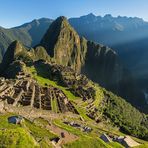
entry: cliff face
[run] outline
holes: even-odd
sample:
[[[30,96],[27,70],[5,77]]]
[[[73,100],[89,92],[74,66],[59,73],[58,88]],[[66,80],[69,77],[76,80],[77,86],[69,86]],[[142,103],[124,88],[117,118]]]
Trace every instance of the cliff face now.
[[[84,63],[85,63],[82,67],[82,68],[81,72],[87,76],[89,78],[95,82],[96,82],[107,89],[111,91],[124,98],[135,106],[138,106],[138,104],[142,104],[143,107],[145,103],[143,94],[139,90],[135,81],[132,76],[132,75],[128,70],[123,67],[121,62],[120,61],[116,52],[109,48],[105,46],[98,44],[96,44],[93,42],[88,41],[87,44],[87,50]],[[139,98],[143,98],[144,99],[139,99]]]
[[[82,73],[83,73],[89,77],[89,78],[105,87],[106,88],[108,89],[113,88],[114,90],[118,90],[119,86],[118,86],[120,81],[121,81],[123,73],[123,68],[121,65],[117,55],[113,50],[109,48],[99,44],[96,44],[92,42],[88,41],[87,44],[87,51],[85,61],[84,67],[83,65],[82,69]]]

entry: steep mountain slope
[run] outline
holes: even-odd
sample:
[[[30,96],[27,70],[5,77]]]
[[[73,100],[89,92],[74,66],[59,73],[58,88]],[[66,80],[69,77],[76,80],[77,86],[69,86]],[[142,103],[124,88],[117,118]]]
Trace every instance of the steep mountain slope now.
[[[95,82],[99,83],[102,86],[125,98],[134,105],[138,107],[139,105],[142,106],[146,104],[145,100],[144,99],[144,95],[138,89],[131,75],[122,65],[116,52],[109,48],[105,46],[88,41],[84,38],[80,38],[78,34],[76,32],[70,25],[65,17],[59,17],[58,19],[53,22],[49,28],[41,41],[40,46],[43,46],[47,51],[49,55],[55,59],[56,63],[66,66],[70,66],[79,73],[80,72],[86,75]]]
[[[40,43],[47,51],[49,55],[55,59],[58,64],[61,64],[67,66],[69,65],[70,66],[78,72],[80,72],[81,68],[81,64],[83,63],[81,55],[84,56],[85,56],[85,50],[87,49],[84,49],[84,53],[82,53],[81,46],[84,46],[80,43],[85,39],[80,39],[79,35],[75,32],[75,31],[69,24],[66,18],[64,17],[60,17],[53,22],[48,30],[41,41],[41,43]],[[85,42],[84,44],[86,44]]]
[[[66,127],[66,120],[74,120],[78,122],[84,121],[80,124],[83,124],[88,122],[94,131],[88,136],[92,137],[98,133],[94,123],[98,123],[105,124],[108,126],[117,126],[121,131],[143,139],[147,139],[147,120],[147,116],[141,113],[127,102],[123,99],[107,91],[87,78],[86,76],[76,73],[72,68],[65,66],[60,65],[51,61],[43,60],[34,61],[33,56],[29,56],[31,60],[28,61],[20,56],[20,53],[31,53],[18,42],[13,42],[10,46],[4,57],[10,56],[9,66],[5,68],[5,72],[3,73],[6,78],[14,78],[12,79],[0,79],[1,89],[5,92],[5,96],[1,94],[1,110],[6,112],[10,111],[17,114],[21,114],[22,116],[29,117],[34,123],[34,119],[43,116],[46,120],[52,118],[53,122],[43,127],[54,130],[50,127],[52,124],[63,125],[59,127]],[[12,65],[17,62],[24,64],[23,68],[20,68],[15,75],[10,72],[8,77],[8,70],[11,71]],[[85,132],[77,130],[77,132],[73,132],[70,127],[70,131],[81,138],[85,137]],[[36,139],[39,143],[38,137],[38,133]],[[58,113],[60,113],[60,122],[59,118]],[[31,133],[36,134],[36,132],[34,131]],[[88,131],[86,135],[90,134]],[[9,52],[12,51],[12,54]],[[54,116],[51,114],[54,113]],[[69,130],[67,127],[66,130]],[[132,114],[132,118],[130,118]]]
[[[1,56],[0,61],[2,58],[2,57],[4,54],[10,43],[15,40],[18,39],[24,43],[25,45],[29,45],[30,40],[31,40],[27,33],[26,32],[13,29],[8,29],[0,28],[0,58]]]
[[[53,21],[52,19],[42,18],[40,19],[36,19],[31,22],[27,23],[17,27],[12,28],[12,30],[16,30],[23,31],[27,33],[31,40],[31,41],[28,45],[28,46],[32,46],[32,47],[39,43],[41,40],[43,36],[46,32],[50,25]],[[23,41],[22,43],[27,46]]]
[[[45,33],[52,21],[51,19],[41,18],[43,19],[35,20],[31,21],[33,22],[27,23],[25,24],[20,26],[8,29],[7,29],[0,27],[0,61],[2,60],[2,56],[3,56],[6,50],[12,41],[18,40],[22,42],[24,45],[29,47],[34,46],[38,43],[39,43],[42,37]]]
[[[93,15],[95,14],[88,14],[88,15],[80,17],[81,18],[71,18],[69,19],[70,23],[75,29],[79,34],[80,36],[84,36],[86,39],[101,43],[109,46],[116,50],[119,55],[122,59],[126,66],[128,66],[135,76],[139,78],[144,77],[142,76],[147,75],[147,71],[145,71],[145,68],[148,64],[147,64],[145,56],[142,56],[147,54],[147,49],[148,43],[147,45],[148,33],[148,23],[139,18],[125,17],[113,17],[110,15],[105,15],[104,17],[98,16]],[[25,45],[30,47],[35,45],[39,43],[42,37],[45,33],[49,26],[53,20],[44,18],[37,20],[33,20],[32,22],[24,24],[24,25],[9,29],[0,28],[0,40],[1,58],[10,43],[15,40],[19,40]],[[128,61],[127,59],[128,56]]]
[[[136,18],[129,17],[125,17],[117,16],[119,17],[114,17],[109,14],[104,16],[105,17],[97,16],[93,15],[95,14],[89,14],[78,18],[70,18],[69,21],[72,26],[76,29],[79,34],[85,37],[90,40],[92,40],[96,42],[100,42],[101,43],[112,47],[118,44],[136,40],[140,39],[143,37],[147,37],[147,36],[148,30],[147,32],[148,23],[144,21],[140,18],[134,17]]]
[[[57,63],[66,66],[70,66],[75,70],[78,72],[84,71],[83,72],[90,77],[95,81],[99,81],[98,82],[105,87],[111,88],[112,86],[110,85],[118,85],[118,83],[122,78],[122,67],[115,52],[109,48],[102,45],[97,44],[88,41],[83,38],[80,38],[78,34],[75,31],[70,25],[65,17],[59,17],[56,21],[52,23],[48,30],[41,41],[40,45],[44,47],[47,51],[49,55],[55,59]],[[85,70],[82,70],[82,66],[83,68]],[[111,81],[113,82],[108,82]]]

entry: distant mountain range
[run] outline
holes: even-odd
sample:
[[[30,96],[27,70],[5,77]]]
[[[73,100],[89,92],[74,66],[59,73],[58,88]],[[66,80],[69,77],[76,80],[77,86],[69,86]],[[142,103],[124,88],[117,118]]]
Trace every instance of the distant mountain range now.
[[[74,45],[72,44],[75,48],[83,50],[82,46],[86,46],[89,52],[85,55],[88,56],[87,60],[83,59],[85,57],[78,52],[71,53],[70,57],[66,57],[65,61],[66,65],[70,65],[74,66],[77,70],[80,69],[82,62],[87,63],[87,67],[83,68],[82,71],[84,73],[92,79],[108,89],[113,91],[122,96],[129,99],[129,94],[134,94],[134,92],[138,92],[135,88],[137,84],[140,86],[139,91],[147,94],[148,88],[148,77],[147,79],[148,72],[147,68],[148,64],[148,59],[147,61],[148,53],[147,49],[148,45],[147,41],[148,35],[148,23],[139,18],[117,17],[113,17],[110,15],[106,15],[103,17],[91,14],[77,18],[70,18],[69,22],[74,28],[78,33],[81,37],[75,37],[78,35],[69,34],[69,43],[71,43],[70,38],[72,37]],[[12,41],[17,40],[21,41],[26,47],[33,47],[37,45],[41,42],[44,47],[48,49],[47,51],[50,55],[50,48],[52,47],[56,49],[60,44],[61,46],[63,42],[60,41],[55,48],[55,43],[57,38],[58,32],[53,32],[52,37],[56,40],[54,41],[51,40],[49,45],[45,45],[44,42],[45,38],[42,38],[49,27],[53,21],[52,19],[43,18],[38,20],[33,20],[32,22],[10,29],[0,28],[0,42],[1,60],[8,46]],[[124,82],[124,86],[118,85],[111,86],[111,83],[114,82],[121,83],[121,81],[118,81],[119,77],[122,77],[122,85]],[[91,42],[85,42],[85,39],[81,38],[83,35],[87,40],[91,40],[95,42],[102,43],[97,45]],[[140,102],[141,100],[136,97],[141,98],[145,97],[140,95],[140,96],[135,93],[135,101]],[[115,52],[109,48],[101,44],[107,45],[116,51],[119,56],[117,56]],[[99,64],[93,67],[88,66],[93,64],[93,62]],[[130,69],[126,74],[123,69]],[[91,51],[91,48],[96,48],[96,50]],[[101,69],[96,70],[96,68],[101,66]],[[130,70],[134,78],[131,78]],[[50,40],[50,37],[46,37],[46,39]],[[99,57],[99,58],[94,59],[94,56]],[[79,58],[75,55],[79,54]],[[105,51],[102,53],[99,51]],[[67,48],[65,45],[64,49]],[[74,59],[72,61],[71,57]],[[123,74],[125,76],[123,79]],[[76,57],[78,58],[76,61]],[[70,60],[66,58],[70,58]],[[100,76],[98,79],[98,75]],[[101,60],[99,59],[104,58]]]
[[[34,46],[39,43],[42,37],[45,33],[49,26],[53,20],[49,19],[44,18],[37,20],[33,20],[32,22],[24,24],[21,26],[9,29],[6,29],[1,27],[0,30],[0,55],[1,59],[5,52],[8,47],[12,41],[18,40],[22,42],[25,46],[31,47]]]
[[[148,23],[140,18],[124,17],[119,16],[117,17],[113,17],[108,14],[103,17],[99,16],[96,16],[92,13],[85,16],[78,18],[70,18],[69,21],[72,26],[73,26],[80,36],[84,36],[86,39],[94,41],[108,46],[115,50],[119,55],[122,59],[124,63],[129,69],[135,73],[135,77],[144,77],[148,74],[148,70],[142,68],[148,66],[148,62],[147,62],[146,58],[148,54],[147,48],[148,44],[147,39],[148,41]],[[15,40],[19,40],[27,46],[33,46],[39,43],[41,39],[41,35],[42,37],[46,31],[53,20],[51,19],[44,18],[37,20],[33,20],[33,21],[17,27],[9,29],[0,28],[0,42],[1,58],[10,43]]]

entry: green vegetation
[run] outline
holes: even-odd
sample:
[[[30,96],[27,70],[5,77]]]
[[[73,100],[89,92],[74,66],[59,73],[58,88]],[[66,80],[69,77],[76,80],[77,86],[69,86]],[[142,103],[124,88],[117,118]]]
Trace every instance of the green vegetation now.
[[[67,148],[98,148],[96,147],[100,148],[98,147],[103,148],[112,148],[104,142],[102,140],[98,138],[94,138],[85,136],[86,137],[82,137],[78,140],[74,142],[67,144],[62,147]]]
[[[93,85],[96,91],[95,101],[93,102],[94,106],[94,107],[98,109],[98,111],[95,116],[99,118],[99,120],[102,120],[102,118],[107,117],[116,125],[120,127],[121,131],[132,135],[140,138],[147,139],[148,131],[146,126],[147,120],[146,116],[143,114],[142,114],[128,103],[124,100],[111,93],[100,87],[95,84],[96,85]],[[34,73],[37,73],[36,69],[34,67],[30,68],[35,78],[40,84],[45,86],[45,84],[50,85],[52,85],[59,88],[67,95],[70,100],[75,102],[74,105],[77,110],[82,118],[87,121],[91,121],[91,119],[87,116],[87,112],[86,108],[88,104],[86,100],[86,102],[83,102],[72,94],[66,87],[63,87],[56,83],[56,81],[52,81],[47,78],[44,78],[41,76]],[[47,72],[43,67],[37,68],[44,72],[44,74],[40,74],[45,76]],[[53,103],[54,107],[54,110],[56,110],[55,103]],[[130,117],[132,116],[133,118]]]
[[[89,118],[86,114],[86,109],[81,107],[82,106],[79,105],[75,106],[77,110],[83,119],[87,121],[91,121],[93,120]]]
[[[49,147],[52,144],[46,141],[50,141],[50,139],[57,137],[57,136],[50,132],[46,129],[33,123],[28,120],[25,119],[21,125],[17,125],[9,123],[8,122],[8,117],[12,116],[12,114],[1,114],[0,117],[0,147],[18,147],[18,148],[22,147],[22,148],[26,147],[33,148],[43,146]]]
[[[70,126],[63,123],[59,120],[55,120],[54,123],[57,126],[66,130],[67,131],[76,135],[79,136],[79,139],[74,142],[70,143],[67,144],[62,147],[69,148],[86,148],[84,147],[92,148],[90,147],[94,148],[96,147],[107,148],[111,148],[111,147],[100,139],[92,135],[92,136],[91,138],[91,134],[88,134],[81,131],[80,130]]]
[[[26,128],[24,128],[20,125],[16,125],[8,123],[8,117],[9,117],[13,114],[7,114],[5,115],[1,115],[0,120],[0,146],[5,147],[11,146],[12,147],[24,147],[22,146],[26,147],[28,146],[32,148],[39,146],[39,144],[35,141],[34,137],[30,134]]]
[[[100,102],[104,99],[104,95],[103,91],[99,85],[95,84],[94,87],[96,91],[96,94],[94,103],[95,107],[99,107]]]
[[[48,129],[42,128],[40,127],[34,124],[34,123],[27,120],[25,121],[25,125],[35,138],[41,138],[41,139],[45,137],[48,137],[49,140],[53,138],[57,137],[57,136],[47,130]]]
[[[41,118],[35,118],[33,122],[34,124],[44,128],[45,127],[49,124],[48,121],[40,117]]]
[[[132,135],[143,139],[148,140],[148,130],[147,126],[148,120],[146,116],[138,111],[138,110],[133,107],[123,99],[117,96],[110,92],[105,91],[104,93],[106,94],[105,97],[106,102],[104,108],[104,115],[111,119],[111,120],[114,124],[119,126],[121,130],[122,131],[124,132]]]
[[[52,111],[56,113],[60,112],[59,111],[57,103],[57,100],[56,99],[52,99],[51,101]]]
[[[50,61],[50,58],[48,54],[44,48],[40,46],[36,47],[35,49],[31,49],[30,54],[31,52],[32,58],[34,61],[43,60]]]
[[[103,84],[107,87],[117,82],[120,73],[125,73],[121,70],[122,68],[118,60],[116,53],[110,49],[104,46],[90,42],[80,37],[70,25],[65,17],[60,17],[53,23],[41,41],[42,46],[38,46],[34,49],[28,49],[17,41],[13,42],[9,47],[4,57],[1,68],[7,68],[5,75],[7,78],[9,73],[13,78],[19,71],[30,72],[33,78],[42,86],[47,87],[51,85],[62,90],[71,102],[74,105],[80,116],[73,116],[78,121],[81,116],[81,120],[93,128],[93,132],[85,133],[78,129],[70,126],[63,123],[63,120],[55,120],[54,124],[63,129],[78,136],[79,139],[71,143],[63,145],[68,148],[75,147],[73,148],[82,147],[100,147],[108,148],[112,147],[119,148],[123,147],[119,144],[114,142],[107,144],[97,137],[103,132],[113,134],[115,134],[111,131],[105,130],[93,125],[95,121],[103,123],[105,122],[110,126],[117,126],[125,133],[148,140],[148,116],[141,113],[124,100],[109,92],[89,80],[85,77],[78,76],[72,69],[65,68],[57,64],[61,64],[65,66],[71,66],[75,71],[79,72],[84,65],[84,73],[90,78],[95,81]],[[6,115],[1,115],[0,122],[0,144],[3,147],[11,146],[12,147],[18,146],[19,147],[26,146],[33,147],[51,147],[50,139],[57,137],[55,134],[46,129],[47,121],[41,118],[36,119],[32,122],[26,119],[24,121],[22,125],[14,125],[8,123],[7,119],[10,114]],[[56,114],[59,110],[56,99],[52,99],[51,102],[52,111]],[[55,63],[54,67],[47,62]],[[113,70],[116,64],[116,71]],[[145,144],[140,147],[148,146]],[[51,55],[51,58],[47,55]]]
[[[139,146],[133,148],[148,148],[148,143],[144,144],[143,144]]]
[[[71,133],[72,133],[78,136],[84,136],[85,134],[78,129],[75,128],[65,124],[60,120],[54,120],[53,124],[54,124],[59,127],[65,130],[70,132]],[[87,134],[86,133],[86,135],[87,135]]]
[[[110,146],[114,148],[123,148],[125,147],[120,144],[116,142],[112,142],[108,144],[110,145]]]
[[[31,147],[29,148],[39,147],[39,143],[38,145],[37,143],[34,139],[25,129],[20,128],[17,128],[13,129],[8,129],[0,130],[0,147],[10,147],[8,146],[13,147]]]
[[[35,20],[31,22],[21,26],[14,28],[6,29],[1,27],[0,30],[0,62],[2,59],[2,54],[14,40],[18,40],[22,42],[25,46],[29,47],[37,45],[40,41],[42,37],[45,33],[46,31],[49,27],[52,21],[53,20],[47,19],[38,19],[40,20]]]

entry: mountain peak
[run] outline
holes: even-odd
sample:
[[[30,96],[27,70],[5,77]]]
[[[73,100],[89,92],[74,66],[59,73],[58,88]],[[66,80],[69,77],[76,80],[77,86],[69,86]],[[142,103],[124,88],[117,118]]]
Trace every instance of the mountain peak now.
[[[92,13],[90,13],[86,16],[93,17],[97,17]]]
[[[7,68],[8,65],[13,62],[18,55],[22,54],[23,55],[26,51],[26,50],[21,43],[17,40],[16,40],[12,42],[9,46],[5,54],[4,55],[2,62],[3,67],[2,65],[2,67]]]
[[[40,24],[39,20],[35,19],[31,22],[33,25],[39,25]]]
[[[22,51],[23,50],[23,46],[21,42],[17,40],[16,40],[12,42],[8,48],[8,50],[6,51],[10,50],[12,50],[10,51],[15,53],[13,54],[16,54]],[[7,53],[7,52],[6,52],[6,53]]]
[[[107,14],[103,17],[108,18],[112,18],[112,15],[111,14]]]
[[[58,21],[67,21],[67,18],[65,16],[61,16],[56,19]]]
[[[91,19],[90,20],[97,18],[96,17],[93,13],[89,13],[88,15],[81,16],[81,18],[87,19]]]
[[[81,48],[80,42],[81,42],[80,38],[76,31],[74,30],[65,17],[61,16],[62,17],[58,17],[51,25],[41,41],[41,46],[42,46],[46,49],[48,54],[55,59],[57,63],[66,66],[70,66],[77,71],[79,71],[81,66],[80,50]]]
[[[54,55],[53,50],[58,40],[58,37],[63,34],[64,35],[60,38],[63,38],[66,32],[67,33],[71,33],[69,32],[73,33],[75,32],[74,30],[69,23],[66,17],[62,16],[59,17],[52,23],[47,31],[43,37],[40,44],[44,47],[45,47],[45,48],[50,56],[53,57]]]

